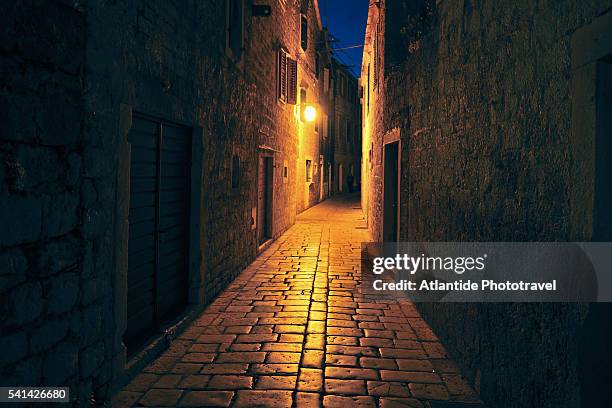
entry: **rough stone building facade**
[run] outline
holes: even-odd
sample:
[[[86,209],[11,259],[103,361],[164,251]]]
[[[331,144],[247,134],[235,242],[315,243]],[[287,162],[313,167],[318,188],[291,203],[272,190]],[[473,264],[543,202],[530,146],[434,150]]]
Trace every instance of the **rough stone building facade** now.
[[[465,0],[434,1],[379,1],[370,6],[362,71],[364,85],[363,201],[370,227],[377,239],[413,241],[610,241],[610,223],[602,208],[610,195],[609,140],[609,126],[610,64],[612,56],[612,3],[608,1],[504,2]],[[607,365],[602,346],[610,334],[609,310],[599,305],[541,304],[420,304],[420,308],[489,407],[559,407],[590,406],[609,398]]]
[[[180,326],[224,288],[255,257],[262,243],[277,237],[294,222],[296,213],[320,200],[320,137],[313,125],[299,119],[305,104],[316,104],[324,97],[317,52],[325,53],[317,1],[279,0],[271,3],[271,16],[261,15],[251,0],[199,1],[70,2],[39,1],[8,4],[0,18],[0,113],[4,127],[0,137],[0,348],[13,351],[0,357],[0,383],[15,385],[70,385],[75,405],[84,406],[90,401],[103,402],[151,357]],[[280,50],[297,64],[280,70]],[[290,84],[280,91],[281,74]]]
[[[381,69],[380,60],[385,56],[379,49],[379,43],[382,39],[380,26],[384,20],[381,16],[381,7],[374,6],[369,8],[364,45],[360,80],[362,96],[362,140],[361,195],[362,208],[373,238],[377,240],[382,240],[382,198],[382,176],[380,172],[382,168],[382,127],[384,92],[380,92],[382,87],[379,80]]]
[[[361,111],[358,81],[346,66],[336,59],[333,59],[331,64],[333,81],[333,114],[331,118],[333,151],[332,192],[336,194],[342,192],[355,191],[361,177],[360,165],[361,151]]]

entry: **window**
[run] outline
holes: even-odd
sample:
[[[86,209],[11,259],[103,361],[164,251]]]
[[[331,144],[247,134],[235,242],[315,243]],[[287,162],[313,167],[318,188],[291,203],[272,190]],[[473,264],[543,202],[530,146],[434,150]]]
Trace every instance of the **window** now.
[[[323,81],[324,81],[323,85],[325,94],[326,93],[328,93],[330,88],[330,71],[328,67],[325,67],[324,70]]]
[[[288,161],[286,160],[284,160],[283,165],[283,174],[282,172],[283,179],[283,183],[287,183],[288,181]]]
[[[277,74],[278,72],[277,85],[278,99],[283,102],[290,104],[296,104],[297,82],[297,61],[289,57],[285,50],[281,49],[278,54],[277,63]]]
[[[230,58],[237,60],[241,59],[243,47],[244,25],[244,0],[226,0],[226,52]]]
[[[306,182],[310,182],[312,179],[312,161],[310,160],[306,160]]]
[[[234,155],[232,159],[231,177],[231,181],[232,189],[236,189],[239,188],[240,184],[240,160],[239,156],[235,155]]]
[[[307,50],[308,46],[308,20],[306,15],[305,14],[301,14],[301,48],[305,51]]]
[[[338,95],[345,97],[347,96],[347,90],[348,82],[347,78],[344,74],[340,73],[338,73],[337,82],[337,91]]]
[[[327,116],[325,113],[321,112],[321,113],[317,115],[317,123],[315,129],[317,132],[321,137],[320,141],[327,138]]]

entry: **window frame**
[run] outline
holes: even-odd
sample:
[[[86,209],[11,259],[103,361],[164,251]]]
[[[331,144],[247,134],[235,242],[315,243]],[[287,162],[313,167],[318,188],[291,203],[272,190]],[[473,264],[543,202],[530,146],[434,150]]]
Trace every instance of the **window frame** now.
[[[226,0],[226,14],[225,37],[225,51],[227,56],[231,59],[237,62],[242,61],[245,42],[245,0]],[[233,27],[234,20],[233,17],[232,10],[234,10],[234,6],[238,6],[239,14],[238,18],[239,24],[239,38],[237,44],[234,44],[234,40],[232,34],[234,32]],[[234,48],[238,45],[238,49]]]
[[[307,51],[309,43],[308,39],[309,35],[309,29],[308,18],[306,14],[304,13],[300,13],[300,44],[301,48],[303,51]]]
[[[285,48],[280,48],[277,54],[277,100],[282,103],[295,105],[297,102],[297,72],[298,74],[297,60],[292,58]]]
[[[311,183],[313,179],[312,168],[312,160],[308,159],[306,159],[305,168],[306,182]]]

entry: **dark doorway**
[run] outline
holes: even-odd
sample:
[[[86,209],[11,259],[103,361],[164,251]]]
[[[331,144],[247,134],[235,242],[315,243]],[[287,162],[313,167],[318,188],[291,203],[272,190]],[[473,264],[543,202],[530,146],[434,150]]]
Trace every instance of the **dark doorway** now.
[[[328,163],[328,170],[327,175],[328,179],[327,186],[327,197],[330,197],[333,193],[333,185],[332,172],[332,168],[333,168],[331,163]]]
[[[398,239],[399,192],[399,174],[399,142],[394,142],[385,145],[384,150],[384,199],[383,222],[383,240],[386,242],[396,242]]]
[[[124,339],[129,356],[139,350],[148,340],[182,312],[187,302],[188,263],[189,249],[189,211],[191,148],[191,129],[148,116],[135,114],[128,138],[131,148],[128,259],[127,324]]]
[[[595,195],[593,225],[593,241],[612,242],[612,125],[612,62],[598,62],[597,73],[597,93],[596,100],[597,106],[596,115],[597,119],[596,138],[596,162]]]
[[[583,325],[579,338],[579,364],[578,373],[580,378],[582,406],[586,407],[601,408],[612,406],[612,394],[609,389],[612,379],[612,353],[610,353],[610,344],[612,344],[612,303],[590,303],[588,313]],[[597,120],[595,148],[595,192],[592,241],[605,242],[612,242],[612,172],[612,61],[608,60],[598,62],[597,73],[596,116]]]
[[[258,244],[261,245],[271,238],[272,212],[272,187],[273,165],[272,157],[264,155],[260,155],[259,160],[258,183],[258,218],[257,222]]]

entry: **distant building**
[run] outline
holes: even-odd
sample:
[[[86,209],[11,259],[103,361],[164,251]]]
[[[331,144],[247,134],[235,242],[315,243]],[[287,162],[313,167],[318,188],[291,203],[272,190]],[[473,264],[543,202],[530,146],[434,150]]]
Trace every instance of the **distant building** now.
[[[332,105],[332,115],[330,115],[331,139],[333,155],[332,170],[332,184],[331,193],[334,194],[358,191],[361,178],[361,110],[359,82],[348,68],[336,59],[332,59],[333,90]]]

